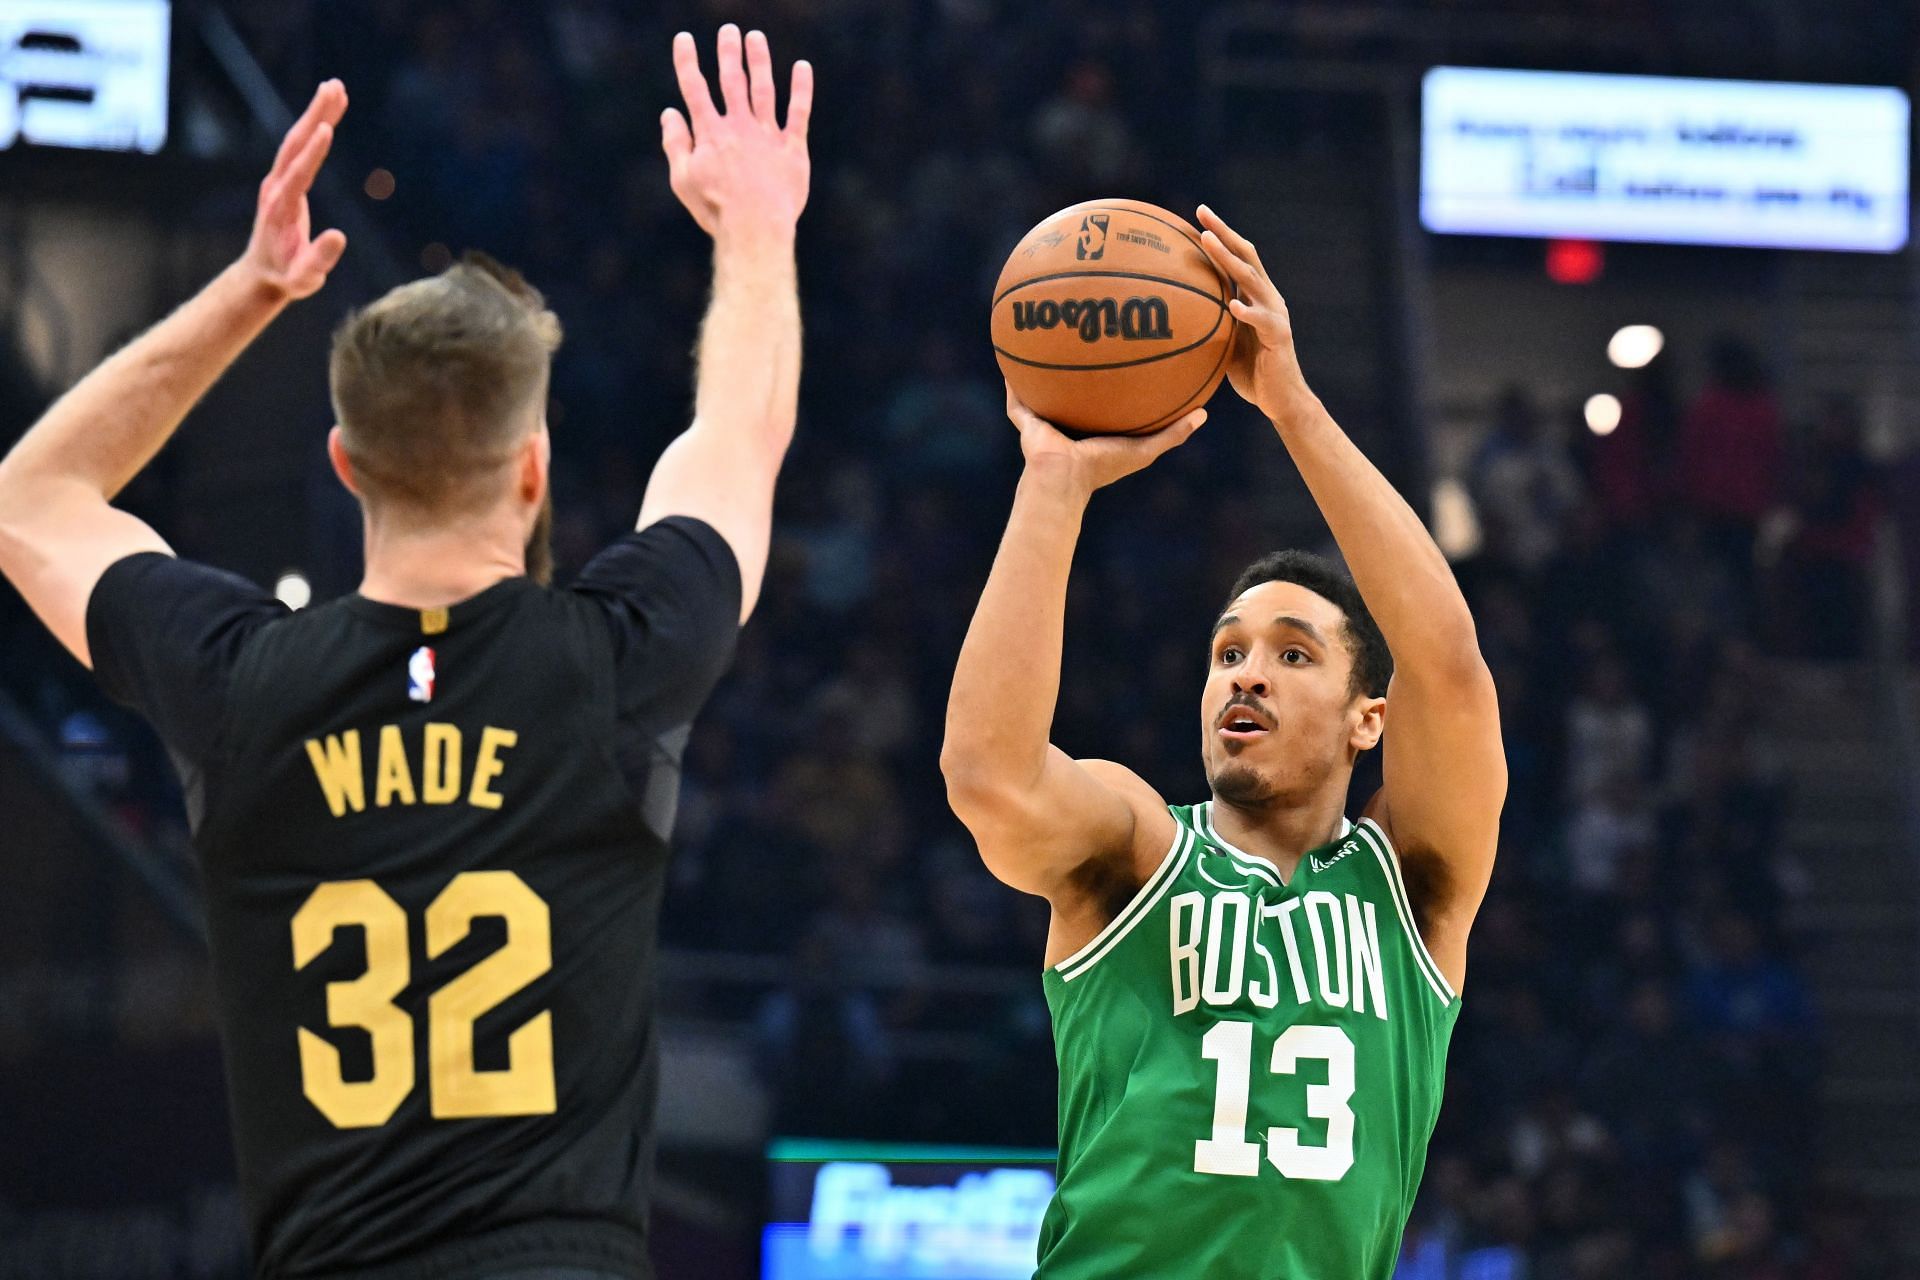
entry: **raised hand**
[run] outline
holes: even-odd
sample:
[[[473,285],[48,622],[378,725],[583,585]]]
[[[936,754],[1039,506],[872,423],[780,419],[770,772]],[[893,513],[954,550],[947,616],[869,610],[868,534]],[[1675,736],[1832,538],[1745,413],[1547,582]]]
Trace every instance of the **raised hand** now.
[[[1201,245],[1218,268],[1233,282],[1238,296],[1229,301],[1229,311],[1238,322],[1228,369],[1229,380],[1236,392],[1271,419],[1279,419],[1292,396],[1307,390],[1296,355],[1288,307],[1261,262],[1254,245],[1230,227],[1205,204],[1196,211],[1203,226]]]
[[[1072,439],[1038,416],[1007,387],[1007,415],[1020,432],[1023,454],[1030,469],[1060,467],[1089,494],[1145,467],[1176,446],[1186,441],[1206,421],[1207,411],[1198,408],[1168,426],[1146,435],[1109,435]]]
[[[287,301],[303,299],[317,293],[345,250],[345,233],[333,228],[312,238],[308,194],[332,144],[334,131],[349,104],[344,85],[336,79],[321,83],[307,109],[289,130],[279,149],[272,169],[261,184],[252,234],[242,261],[265,287]]]
[[[718,72],[725,112],[716,109],[700,65],[693,36],[682,31],[673,41],[674,66],[687,113],[669,107],[662,114],[662,144],[668,160],[672,190],[703,229],[716,238],[741,228],[791,232],[806,202],[811,181],[807,137],[813,94],[813,72],[806,60],[794,63],[785,127],[778,124],[772,60],[765,34],[751,31],[743,43],[739,27],[729,22],[721,27],[717,38]]]

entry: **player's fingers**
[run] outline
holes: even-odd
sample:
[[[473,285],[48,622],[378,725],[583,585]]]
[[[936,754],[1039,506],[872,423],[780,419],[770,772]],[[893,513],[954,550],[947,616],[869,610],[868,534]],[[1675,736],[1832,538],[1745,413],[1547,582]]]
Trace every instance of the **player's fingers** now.
[[[1210,229],[1202,232],[1201,246],[1219,270],[1238,286],[1243,294],[1262,294],[1271,286],[1264,274],[1257,266],[1231,251],[1222,239]]]
[[[792,72],[790,96],[787,114],[786,131],[803,142],[807,137],[813,103],[814,85],[813,69],[809,61],[802,60],[795,63]]]
[[[1079,446],[1103,458],[1111,479],[1136,472],[1150,465],[1161,456],[1189,439],[1206,419],[1205,409],[1197,409],[1165,427],[1144,434],[1091,437],[1080,442]]]
[[[1283,327],[1282,317],[1271,308],[1253,306],[1241,299],[1236,298],[1229,301],[1228,310],[1234,319],[1246,325],[1265,338],[1276,337]]]
[[[670,175],[677,180],[681,168],[689,156],[693,145],[689,125],[678,109],[668,107],[661,114],[662,146],[669,163]]]
[[[317,239],[304,245],[295,255],[283,274],[291,299],[298,300],[313,296],[323,287],[330,273],[338,263],[346,247],[346,237],[339,230],[328,230]]]
[[[751,109],[745,73],[742,60],[742,42],[740,30],[737,24],[729,22],[720,27],[717,43],[718,73],[724,108],[728,115],[749,113]]]
[[[699,66],[697,49],[693,36],[684,30],[676,35],[673,42],[673,61],[677,82],[687,109],[687,116],[694,134],[699,134],[708,129],[718,117],[707,82]]]
[[[276,199],[276,204],[304,198],[308,193],[330,150],[334,137],[333,127],[322,120],[310,136],[306,144],[290,165]]]
[[[322,118],[329,124],[337,128],[349,107],[349,96],[343,81],[337,78],[333,78],[323,84],[317,92],[322,98]]]
[[[336,124],[344,112],[346,101],[344,87],[338,79],[325,81],[316,88],[315,94],[302,114],[288,130],[276,154],[272,170],[275,176],[282,174],[308,142],[316,128],[322,123]]]
[[[773,66],[767,38],[763,32],[757,30],[747,33],[745,44],[746,62],[749,76],[753,115],[763,124],[777,128]]]
[[[329,229],[321,234],[313,244],[313,262],[322,275],[329,274],[341,259],[347,246],[347,238],[344,232],[337,229]]]
[[[1207,419],[1207,411],[1202,408],[1193,411],[1170,425],[1140,439],[1141,443],[1149,448],[1151,458],[1156,458],[1183,443],[1192,436]]]
[[[1202,204],[1197,210],[1204,227],[1211,230],[1239,256],[1257,265],[1261,262],[1257,250],[1251,241],[1234,230],[1209,206]]]
[[[1009,383],[1006,383],[1006,412],[1009,418],[1016,426],[1024,428],[1031,422],[1038,421],[1037,416],[1018,396]]]

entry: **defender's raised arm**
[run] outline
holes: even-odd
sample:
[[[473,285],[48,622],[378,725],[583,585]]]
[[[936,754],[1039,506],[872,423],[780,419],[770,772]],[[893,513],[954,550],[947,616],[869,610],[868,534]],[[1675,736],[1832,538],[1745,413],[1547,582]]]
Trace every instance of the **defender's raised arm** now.
[[[312,236],[307,196],[332,144],[333,134],[347,107],[347,92],[337,79],[322,83],[302,117],[292,126],[260,191],[251,239],[244,255],[162,322],[112,356],[64,395],[0,463],[0,567],[49,629],[82,663],[91,666],[85,623],[86,605],[102,572],[121,558],[142,550],[172,554],[164,540],[142,521],[109,503],[163,447],[195,404],[286,305],[317,293],[346,248],[345,234],[335,229]]]
[[[1330,527],[1365,603],[1387,641],[1394,664],[1382,750],[1384,786],[1369,809],[1388,831],[1406,864],[1426,943],[1456,990],[1464,977],[1467,932],[1491,876],[1507,776],[1493,680],[1479,651],[1473,617],[1445,558],[1411,507],[1345,434],[1306,384],[1295,353],[1289,312],[1251,243],[1202,205],[1203,246],[1238,289],[1229,309],[1241,325],[1228,373],[1234,389],[1270,419]]]
[[[755,30],[742,41],[739,28],[729,22],[718,33],[718,70],[725,111],[716,110],[690,34],[678,34],[673,47],[675,68],[688,115],[670,108],[662,114],[662,136],[674,192],[714,242],[714,291],[701,332],[694,421],[667,449],[653,471],[641,509],[639,528],[673,515],[697,516],[723,535],[740,564],[743,623],[757,600],[769,549],[774,485],[796,424],[801,334],[794,254],[795,227],[808,195],[811,172],[806,140],[814,87],[810,63],[795,63],[785,127],[776,120],[773,67],[766,36]]]

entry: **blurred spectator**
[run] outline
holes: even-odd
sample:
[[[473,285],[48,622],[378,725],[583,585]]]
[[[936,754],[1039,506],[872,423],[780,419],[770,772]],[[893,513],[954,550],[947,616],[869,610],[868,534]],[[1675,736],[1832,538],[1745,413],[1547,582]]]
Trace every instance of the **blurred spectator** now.
[[[1637,594],[1620,601],[1655,620],[1666,621],[1688,613],[1698,613],[1718,638],[1746,632],[1753,567],[1750,548],[1729,554],[1725,540],[1714,541],[1711,522],[1693,511],[1675,509],[1656,541],[1643,545],[1631,566],[1632,587]]]
[[[1903,594],[1906,606],[1904,633],[1907,639],[1907,658],[1920,662],[1920,442],[1916,442],[1889,470],[1885,487],[1904,575]]]
[[[1729,335],[1714,341],[1708,355],[1709,381],[1689,407],[1681,425],[1679,445],[1678,499],[1703,518],[1709,545],[1743,584],[1752,571],[1754,542],[1759,523],[1779,498],[1784,441],[1779,411],[1761,358],[1747,343]]]
[[[811,605],[827,614],[842,616],[866,601],[872,588],[881,513],[880,493],[873,469],[863,462],[844,462],[833,469],[819,488],[806,490],[797,497],[807,509],[792,521],[785,537],[799,553],[804,567],[805,593]]]
[[[1760,933],[1751,918],[1728,910],[1714,921],[1707,935],[1707,951],[1690,974],[1689,989],[1693,1014],[1703,1033],[1718,1038],[1729,1061],[1785,1067],[1790,1059],[1805,1057],[1812,1038],[1813,1023],[1806,991],[1796,971],[1762,949]]]
[[[1011,448],[1015,433],[1005,419],[1000,388],[983,378],[963,372],[955,339],[943,330],[932,330],[920,339],[915,371],[904,378],[887,407],[883,420],[884,435],[893,453],[892,468],[904,483],[947,485],[960,492],[974,492],[993,464]]]
[[[1646,1171],[1682,1169],[1706,1128],[1706,1073],[1701,1047],[1677,1021],[1672,999],[1661,981],[1644,980],[1616,1011],[1617,1023],[1604,1034],[1581,1069],[1580,1095],[1605,1124],[1629,1165]]]
[[[803,1133],[826,1137],[873,1136],[885,1132],[887,1117],[875,1104],[892,1070],[887,1031],[872,995],[845,983],[845,975],[838,969],[830,935],[817,930],[805,939],[794,958],[790,983],[767,997],[754,1018],[755,1063],[772,1098],[772,1132]]]
[[[1081,191],[1125,190],[1134,175],[1134,148],[1127,121],[1115,101],[1112,69],[1098,60],[1084,59],[1070,68],[1061,92],[1039,108],[1033,123],[1033,142],[1043,167],[1059,182]]]
[[[1863,425],[1857,403],[1846,397],[1830,397],[1823,404],[1795,460],[1785,508],[1779,512],[1782,540],[1768,613],[1771,647],[1778,653],[1818,659],[1856,659],[1865,653],[1871,619],[1869,576],[1881,519],[1876,469],[1863,449]]]
[[[1609,775],[1594,792],[1576,801],[1566,835],[1569,880],[1575,891],[1588,897],[1610,897],[1616,892],[1620,869],[1629,857],[1652,848],[1655,831],[1653,816],[1640,781],[1627,773]]]
[[[1616,430],[1604,436],[1587,435],[1586,451],[1593,489],[1604,523],[1611,532],[1639,533],[1673,497],[1675,448],[1679,429],[1680,411],[1669,357],[1658,356],[1634,374],[1631,386],[1622,399],[1622,415]]]
[[[1489,433],[1473,463],[1470,481],[1488,539],[1497,557],[1531,575],[1556,553],[1562,531],[1581,494],[1580,481],[1558,425],[1552,417],[1541,412],[1525,390],[1515,385],[1502,392]]]
[[[1653,722],[1645,705],[1634,695],[1623,660],[1609,648],[1592,658],[1582,679],[1579,693],[1567,712],[1567,794],[1577,802],[1596,798],[1624,783],[1633,785],[1649,775],[1653,749]]]
[[[1684,1189],[1696,1257],[1712,1275],[1751,1280],[1786,1280],[1788,1273],[1770,1260],[1770,1246],[1773,1242],[1773,1208],[1757,1174],[1741,1148],[1732,1143],[1720,1143],[1709,1154],[1706,1164],[1690,1176]]]

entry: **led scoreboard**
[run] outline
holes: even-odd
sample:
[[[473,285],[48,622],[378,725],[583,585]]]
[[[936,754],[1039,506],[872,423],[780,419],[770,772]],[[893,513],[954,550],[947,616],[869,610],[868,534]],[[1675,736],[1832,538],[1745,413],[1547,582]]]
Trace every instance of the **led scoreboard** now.
[[[157,153],[167,141],[171,6],[168,0],[0,0],[0,151],[21,143],[42,146]]]
[[[1420,214],[1424,225],[1435,232],[1883,252],[1898,251],[1907,241],[1909,214],[1909,100],[1896,88],[1444,67],[1431,68],[1423,82]]]

